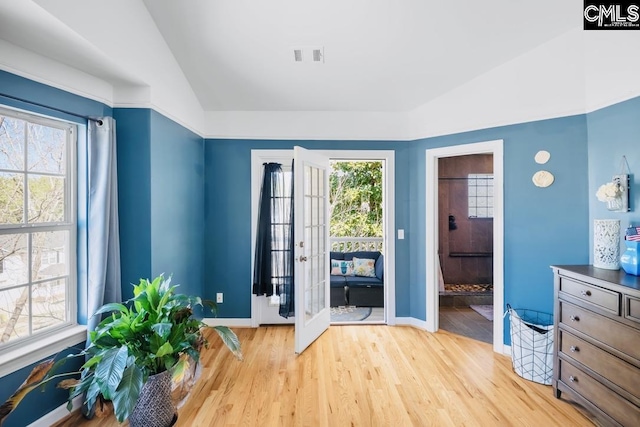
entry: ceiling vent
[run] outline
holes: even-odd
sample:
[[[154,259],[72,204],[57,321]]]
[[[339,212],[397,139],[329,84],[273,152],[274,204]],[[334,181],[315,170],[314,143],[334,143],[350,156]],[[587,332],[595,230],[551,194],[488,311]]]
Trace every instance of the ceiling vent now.
[[[321,47],[317,48],[313,48],[312,53],[312,61],[315,63],[324,63],[324,49]]]
[[[300,47],[292,47],[293,54],[293,58],[295,63],[313,63],[320,64],[324,63],[324,47],[312,46],[304,46]]]

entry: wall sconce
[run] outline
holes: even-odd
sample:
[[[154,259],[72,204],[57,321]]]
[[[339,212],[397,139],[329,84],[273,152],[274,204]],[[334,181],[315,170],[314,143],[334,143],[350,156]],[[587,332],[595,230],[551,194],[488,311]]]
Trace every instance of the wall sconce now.
[[[607,206],[608,210],[616,212],[626,212],[630,211],[629,202],[629,188],[630,182],[628,174],[621,174],[612,176],[612,182],[618,186],[618,197],[612,201],[614,203],[608,203]]]
[[[629,193],[630,180],[629,173],[625,173],[625,167],[628,172],[629,170],[628,165],[626,160],[626,156],[622,156],[621,167],[622,174],[613,175],[612,181],[604,184],[599,187],[596,193],[598,200],[607,204],[607,210],[614,212],[630,212]]]

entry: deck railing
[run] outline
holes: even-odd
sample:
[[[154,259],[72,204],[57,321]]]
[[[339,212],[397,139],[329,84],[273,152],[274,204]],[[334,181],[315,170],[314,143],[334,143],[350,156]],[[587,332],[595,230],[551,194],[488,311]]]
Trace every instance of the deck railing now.
[[[383,253],[383,237],[330,237],[331,247],[331,251],[338,252],[370,251],[379,251]]]

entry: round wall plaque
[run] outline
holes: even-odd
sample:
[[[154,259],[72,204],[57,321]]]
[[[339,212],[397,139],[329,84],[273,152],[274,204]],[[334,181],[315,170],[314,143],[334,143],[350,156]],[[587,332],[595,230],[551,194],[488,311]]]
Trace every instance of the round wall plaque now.
[[[536,154],[534,158],[537,164],[543,164],[547,163],[550,158],[550,154],[549,152],[544,150],[539,150]]]
[[[542,188],[549,187],[554,181],[554,175],[547,171],[542,170],[535,173],[532,178],[533,183],[537,186]]]

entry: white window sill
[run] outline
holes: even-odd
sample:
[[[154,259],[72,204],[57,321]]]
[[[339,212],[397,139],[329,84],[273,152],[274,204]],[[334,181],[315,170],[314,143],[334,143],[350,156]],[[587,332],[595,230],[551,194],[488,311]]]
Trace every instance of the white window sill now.
[[[0,355],[0,378],[5,376],[55,354],[70,347],[86,341],[87,328],[83,325],[77,325],[63,330],[58,333],[44,338],[35,342],[28,343],[13,349]]]

